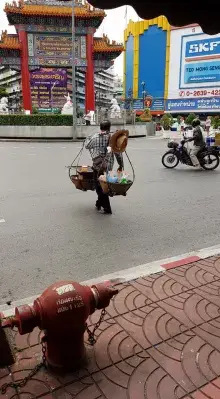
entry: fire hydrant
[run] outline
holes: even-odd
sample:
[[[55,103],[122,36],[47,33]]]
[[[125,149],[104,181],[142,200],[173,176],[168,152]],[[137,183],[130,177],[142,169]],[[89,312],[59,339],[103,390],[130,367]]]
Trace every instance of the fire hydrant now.
[[[11,327],[17,326],[21,335],[32,332],[36,326],[45,333],[43,340],[45,343],[45,353],[47,364],[53,368],[62,369],[74,369],[80,366],[85,356],[84,335],[86,328],[86,319],[97,309],[103,309],[108,306],[112,297],[118,293],[117,289],[111,287],[109,282],[100,283],[92,286],[85,286],[73,281],[63,281],[54,284],[47,288],[40,297],[35,300],[32,306],[28,305],[23,305],[16,308],[14,317],[9,319],[4,323]]]

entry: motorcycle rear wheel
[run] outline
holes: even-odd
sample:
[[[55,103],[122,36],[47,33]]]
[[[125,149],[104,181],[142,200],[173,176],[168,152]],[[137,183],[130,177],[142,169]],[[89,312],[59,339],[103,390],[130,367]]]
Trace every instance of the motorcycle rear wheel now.
[[[163,166],[169,169],[172,169],[176,167],[179,163],[179,159],[177,155],[172,151],[169,151],[165,153],[162,158],[162,162]]]
[[[220,161],[219,160],[219,156],[217,154],[209,153],[205,153],[201,158],[200,162],[201,166],[204,170],[211,171],[215,170],[219,165]]]

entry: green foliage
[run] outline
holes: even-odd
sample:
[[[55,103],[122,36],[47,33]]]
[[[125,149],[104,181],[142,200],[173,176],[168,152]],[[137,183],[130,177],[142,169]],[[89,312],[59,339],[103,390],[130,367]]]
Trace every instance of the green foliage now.
[[[178,114],[177,119],[178,124],[182,123],[181,122],[181,116],[179,115]]]
[[[45,114],[34,114],[30,115],[0,115],[0,125],[18,126],[22,125],[23,126],[72,126],[73,122],[73,118],[72,115],[68,115],[50,114],[49,115]]]
[[[8,95],[6,91],[6,88],[2,87],[0,87],[0,98],[3,97],[7,96],[5,97],[9,96]]]
[[[171,114],[164,114],[162,118],[161,119],[161,124],[164,130],[169,130],[173,123],[173,118]]]
[[[213,129],[218,129],[220,126],[220,116],[215,116],[211,118],[211,122]]]
[[[38,108],[34,107],[32,109],[32,114],[38,114]]]
[[[185,121],[187,125],[192,125],[193,120],[196,119],[196,115],[194,113],[190,113],[187,117]]]

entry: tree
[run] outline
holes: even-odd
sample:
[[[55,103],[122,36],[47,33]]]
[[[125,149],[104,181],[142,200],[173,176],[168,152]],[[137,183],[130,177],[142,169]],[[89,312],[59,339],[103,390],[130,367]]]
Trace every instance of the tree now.
[[[7,96],[6,88],[2,87],[0,87],[0,98],[5,97],[3,96]]]
[[[172,115],[167,113],[166,115],[165,113],[161,119],[161,123],[164,130],[169,130],[173,123],[173,119]]]
[[[178,114],[177,119],[178,124],[182,123],[181,122],[181,116],[179,115]]]
[[[193,120],[196,119],[196,115],[193,113],[191,113],[187,116],[186,121],[187,126],[188,125],[192,125]]]
[[[218,129],[220,126],[220,117],[219,116],[216,116],[212,117],[212,125],[213,129]]]

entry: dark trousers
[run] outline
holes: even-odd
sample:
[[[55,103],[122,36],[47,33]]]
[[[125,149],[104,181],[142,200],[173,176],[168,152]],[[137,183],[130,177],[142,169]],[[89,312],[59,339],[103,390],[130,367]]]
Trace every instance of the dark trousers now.
[[[95,187],[98,198],[97,201],[97,206],[102,207],[106,210],[111,210],[111,207],[109,197],[107,193],[106,195],[103,191],[98,179],[98,172],[94,171],[94,175]]]

